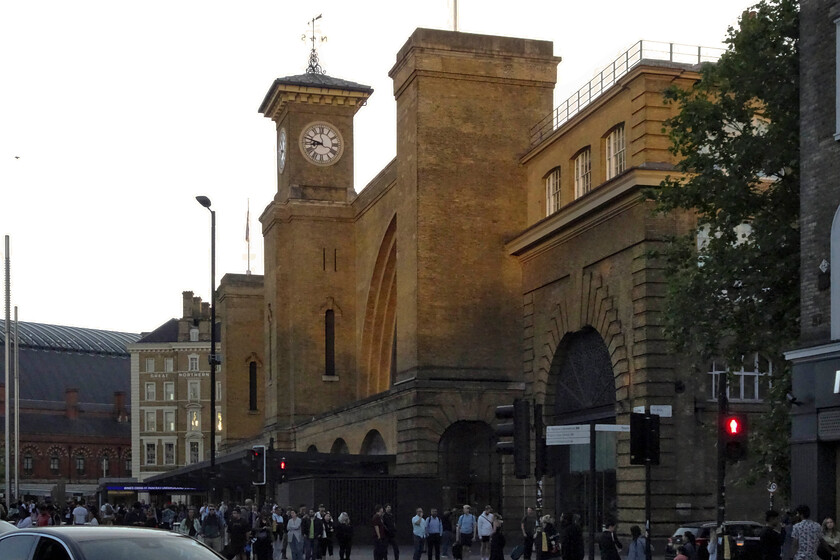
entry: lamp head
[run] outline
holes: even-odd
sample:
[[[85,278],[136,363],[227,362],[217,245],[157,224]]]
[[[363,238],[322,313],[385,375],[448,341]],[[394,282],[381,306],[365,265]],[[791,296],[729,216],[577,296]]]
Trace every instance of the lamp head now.
[[[205,196],[201,195],[200,196],[196,196],[196,200],[204,207],[209,209],[211,205],[211,202],[209,198]]]

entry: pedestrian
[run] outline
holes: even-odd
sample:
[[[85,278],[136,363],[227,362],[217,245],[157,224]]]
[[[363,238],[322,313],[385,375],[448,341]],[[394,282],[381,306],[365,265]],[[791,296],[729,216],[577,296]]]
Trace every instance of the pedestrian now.
[[[467,560],[471,551],[472,542],[475,538],[477,533],[476,520],[475,516],[471,512],[471,507],[468,505],[464,505],[462,510],[463,512],[459,518],[456,527],[456,541],[462,545],[462,560]]]
[[[785,538],[784,533],[780,525],[780,513],[774,510],[768,510],[765,514],[765,520],[766,524],[760,534],[760,540],[761,560],[781,560],[782,549]]]
[[[477,522],[477,533],[480,540],[480,560],[489,560],[490,546],[490,538],[494,532],[494,516],[492,507],[488,504],[479,516]]]
[[[534,533],[536,525],[536,515],[534,509],[528,505],[525,515],[522,519],[520,525],[520,529],[523,536],[523,556],[524,560],[530,560],[532,555],[533,547]]]
[[[440,560],[441,545],[443,530],[443,523],[438,514],[437,508],[431,508],[429,518],[427,519],[426,534],[426,543],[428,554],[428,560],[433,560],[433,552],[434,554],[434,560]]]
[[[583,560],[585,555],[584,548],[583,533],[579,524],[575,522],[575,517],[571,512],[561,513],[560,532],[560,536],[559,541],[562,560]]]
[[[332,560],[334,551],[333,538],[335,527],[334,521],[329,511],[324,511],[323,516],[323,530],[319,545],[319,551],[322,557],[327,557]]]
[[[393,550],[394,560],[399,560],[399,549],[396,538],[396,524],[395,517],[390,504],[386,504],[384,510],[383,521],[385,529],[388,546]],[[386,550],[386,559],[387,557],[387,548]]]
[[[274,537],[274,555],[278,557],[278,551],[280,560],[285,560],[286,558],[285,520],[285,513],[278,505],[274,505],[272,509],[272,525]]]
[[[88,522],[89,512],[85,505],[84,499],[78,501],[76,506],[72,511],[72,517],[74,525],[83,525]]]
[[[216,513],[215,505],[209,504],[205,509],[205,515],[200,524],[200,534],[205,544],[217,552],[221,553],[223,548],[223,524],[220,518]]]
[[[503,520],[501,516],[497,514],[494,514],[493,527],[493,532],[490,538],[489,547],[488,560],[504,560],[504,554],[505,538],[502,529]]]
[[[252,546],[253,554],[257,560],[272,560],[273,550],[272,539],[273,541],[272,519],[268,512],[265,511],[261,513],[257,522],[257,526],[253,533]]]
[[[677,554],[674,559],[675,560],[688,560],[688,557],[686,553],[686,549],[684,545],[680,545],[677,550]]]
[[[422,508],[417,508],[415,516],[411,519],[413,536],[414,549],[413,560],[420,560],[425,544],[427,524],[423,514]]]
[[[104,502],[100,508],[100,512],[102,523],[102,525],[110,526],[114,525],[115,515],[115,511],[113,507],[109,502]]]
[[[820,525],[810,519],[810,508],[803,504],[796,507],[796,519],[799,521],[793,526],[792,535],[792,552],[794,560],[817,560],[817,550],[821,537],[822,531]]]
[[[457,516],[457,510],[451,510],[445,509],[441,517],[442,527],[441,550],[442,558],[449,558],[454,536],[453,518]]]
[[[383,519],[385,512],[384,508],[380,505],[375,505],[375,513],[371,522],[374,532],[374,560],[386,560],[387,556],[387,548],[388,542]]]
[[[303,560],[303,538],[301,529],[302,525],[302,521],[298,516],[297,512],[290,506],[287,508],[286,531],[286,540],[293,560]]]
[[[352,548],[353,534],[353,529],[349,516],[346,512],[342,512],[338,518],[338,523],[335,527],[335,532],[339,547],[339,560],[350,560],[350,556]]]
[[[242,516],[240,508],[234,507],[231,512],[231,519],[227,529],[229,544],[228,549],[229,557],[240,560],[247,560],[248,557],[245,551],[245,547],[252,530],[250,522]]]
[[[690,560],[698,560],[698,551],[696,541],[696,536],[690,531],[686,531],[684,534],[684,545],[686,549],[686,554]]]
[[[620,553],[623,548],[616,534],[617,524],[614,520],[607,520],[605,529],[599,539],[599,547],[601,555],[601,560],[620,560]]]
[[[182,520],[178,528],[179,533],[195,538],[201,533],[201,522],[197,517],[195,508],[192,507],[188,510],[187,517]]]
[[[630,526],[631,541],[628,545],[627,556],[627,560],[646,560],[646,538],[642,535],[640,527],[636,525]]]
[[[832,560],[836,560],[840,555],[840,531],[837,530],[834,520],[830,517],[826,517],[821,525],[822,531],[822,541],[827,552]]]

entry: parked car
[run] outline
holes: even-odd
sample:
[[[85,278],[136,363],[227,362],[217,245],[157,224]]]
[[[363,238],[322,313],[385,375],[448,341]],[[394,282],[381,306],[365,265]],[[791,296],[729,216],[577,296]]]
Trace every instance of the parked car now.
[[[19,529],[0,535],[0,557],[4,560],[222,560],[223,557],[193,538],[168,531],[142,528],[98,526],[56,526]]]
[[[726,521],[723,525],[725,533],[729,539],[732,560],[761,560],[760,541],[760,534],[764,526],[759,523],[751,521]],[[668,539],[664,554],[665,560],[672,560],[676,556],[678,547],[686,542],[685,533],[690,531],[695,536],[698,552],[698,560],[708,560],[708,552],[707,547],[711,532],[717,524],[713,522],[696,522],[685,524],[678,528],[672,536]]]
[[[17,528],[15,525],[6,521],[0,520],[0,535],[10,531],[16,530]]]

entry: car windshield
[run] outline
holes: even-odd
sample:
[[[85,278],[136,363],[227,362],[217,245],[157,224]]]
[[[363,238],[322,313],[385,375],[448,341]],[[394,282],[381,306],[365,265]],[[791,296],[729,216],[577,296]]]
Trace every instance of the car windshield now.
[[[78,541],[78,545],[87,560],[217,560],[221,558],[205,546],[190,538],[161,538],[157,535],[144,535],[142,536],[133,536],[110,539],[86,539]]]

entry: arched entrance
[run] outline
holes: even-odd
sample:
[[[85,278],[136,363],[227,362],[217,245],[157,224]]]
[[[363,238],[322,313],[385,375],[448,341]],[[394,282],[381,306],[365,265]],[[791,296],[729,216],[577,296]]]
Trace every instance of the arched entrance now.
[[[443,434],[439,442],[438,453],[439,476],[443,484],[442,497],[444,509],[466,504],[472,504],[480,507],[489,504],[499,507],[501,494],[500,489],[501,477],[499,460],[495,454],[493,429],[485,423],[477,421],[460,421],[451,425]]]
[[[578,425],[615,424],[616,391],[613,370],[609,352],[601,336],[594,328],[586,327],[579,331],[565,335],[553,356],[546,399],[547,425]],[[617,432],[596,431],[594,450],[590,445],[549,446],[549,469],[555,472],[555,501],[557,513],[568,512],[579,514],[586,524],[594,507],[596,531],[606,517],[616,517],[616,454]]]

